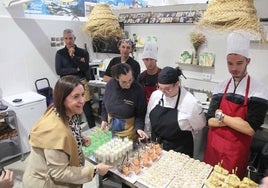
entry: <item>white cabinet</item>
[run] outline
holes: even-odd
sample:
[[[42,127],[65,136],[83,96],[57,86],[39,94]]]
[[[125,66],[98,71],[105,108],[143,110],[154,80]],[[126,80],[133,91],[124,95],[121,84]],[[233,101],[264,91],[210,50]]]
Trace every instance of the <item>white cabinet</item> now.
[[[28,136],[30,132],[32,127],[38,119],[39,119],[46,109],[46,98],[43,96],[35,92],[30,91],[32,92],[27,92],[14,95],[6,97],[3,97],[3,103],[16,113],[18,125],[18,130],[21,138],[22,148],[22,153],[26,153],[30,151],[30,146],[28,142]],[[21,101],[19,102],[14,102],[15,99],[21,99]]]

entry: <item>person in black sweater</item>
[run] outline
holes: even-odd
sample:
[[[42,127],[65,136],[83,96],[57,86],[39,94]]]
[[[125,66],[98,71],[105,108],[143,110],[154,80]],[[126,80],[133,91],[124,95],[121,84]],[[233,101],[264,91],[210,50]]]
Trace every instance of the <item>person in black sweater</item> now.
[[[133,50],[133,42],[129,39],[123,39],[119,41],[118,46],[120,53],[121,56],[120,57],[116,57],[111,60],[105,72],[103,79],[104,82],[108,82],[112,77],[112,70],[111,70],[114,65],[121,63],[124,63],[129,64],[133,72],[133,75],[134,79],[138,79],[137,78],[140,73],[140,64],[135,60],[131,57],[129,56],[130,54]]]
[[[136,82],[133,78],[131,67],[127,64],[123,63],[124,64],[118,64],[113,67],[113,78],[108,82],[106,86],[103,100],[102,113],[102,118],[101,129],[110,129],[114,135],[121,137],[127,137],[137,142],[138,138],[141,140],[148,138],[147,134],[143,130],[145,125],[144,120],[146,111],[146,107],[145,94],[143,89],[140,84]]]

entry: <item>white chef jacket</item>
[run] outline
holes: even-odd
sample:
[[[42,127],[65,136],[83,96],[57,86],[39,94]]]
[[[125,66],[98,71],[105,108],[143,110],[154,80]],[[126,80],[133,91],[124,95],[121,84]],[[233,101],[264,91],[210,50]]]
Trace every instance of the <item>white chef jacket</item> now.
[[[196,98],[189,92],[184,88],[180,86],[181,92],[179,102],[177,107],[178,111],[178,122],[180,129],[186,131],[184,130],[192,131],[193,135],[197,132],[196,131],[200,130],[206,125],[206,121],[205,114],[204,114],[201,102]],[[145,131],[149,134],[147,135],[151,135],[151,127],[149,115],[150,113],[153,109],[159,102],[163,94],[164,106],[165,107],[173,108],[175,107],[178,95],[171,97],[167,97],[159,90],[157,90],[153,92],[151,96],[147,107],[147,111],[145,119]]]

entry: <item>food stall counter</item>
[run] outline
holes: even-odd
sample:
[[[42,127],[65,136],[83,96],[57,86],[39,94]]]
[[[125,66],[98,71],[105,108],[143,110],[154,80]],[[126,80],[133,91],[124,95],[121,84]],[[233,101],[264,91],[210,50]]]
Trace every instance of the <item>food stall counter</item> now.
[[[140,143],[139,145],[133,144],[133,142],[127,139],[113,138],[109,136],[109,139],[104,139],[102,138],[111,133],[101,133],[99,128],[92,128],[94,129],[83,133],[93,139],[102,139],[103,143],[98,142],[99,146],[93,146],[94,151],[84,147],[83,149],[87,160],[95,165],[101,161],[114,167],[108,172],[107,177],[112,180],[118,182],[123,182],[131,187],[147,188],[168,187],[177,187],[183,183],[183,184],[196,187],[202,187],[211,172],[213,167],[205,163],[178,152],[170,151],[164,151],[158,143],[150,143],[144,144]]]

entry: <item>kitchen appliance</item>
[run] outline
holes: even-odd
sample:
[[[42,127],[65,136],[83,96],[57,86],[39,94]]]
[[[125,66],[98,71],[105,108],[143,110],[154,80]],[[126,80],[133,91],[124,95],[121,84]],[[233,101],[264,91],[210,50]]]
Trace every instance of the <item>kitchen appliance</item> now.
[[[7,105],[11,111],[12,109],[16,114],[18,126],[18,130],[20,135],[22,148],[22,153],[26,153],[30,151],[30,146],[28,142],[28,136],[34,123],[39,119],[46,109],[46,97],[35,92],[31,91],[23,93],[20,93],[15,95],[3,97],[2,100],[3,104]]]

